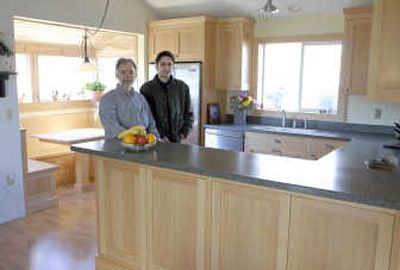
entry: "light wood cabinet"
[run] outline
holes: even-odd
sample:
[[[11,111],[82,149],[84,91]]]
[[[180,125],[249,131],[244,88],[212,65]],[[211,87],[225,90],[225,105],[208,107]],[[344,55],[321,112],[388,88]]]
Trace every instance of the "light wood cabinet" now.
[[[314,160],[318,159],[336,149],[344,145],[348,141],[332,139],[315,138],[303,136],[274,134],[251,132],[246,132],[245,135],[244,152],[259,153],[306,159]]]
[[[212,270],[226,269],[234,270],[251,269],[259,269],[282,270],[286,269],[287,251],[287,235],[289,220],[289,213],[290,197],[284,193],[220,182],[213,183],[212,204],[211,267]]]
[[[371,32],[371,26],[372,6],[363,6],[365,7],[348,8],[344,9],[345,19],[345,33],[343,53],[343,66],[344,90],[346,94],[357,94],[366,95],[367,89],[367,83],[369,59],[369,55]]]
[[[368,98],[377,101],[383,101],[400,102],[400,43],[400,33],[399,29],[400,21],[400,1],[396,0],[375,0],[374,4],[372,22],[371,47],[370,52],[370,60],[368,78]]]
[[[199,269],[233,269],[310,270],[330,269],[373,270],[397,270],[399,263],[399,213],[393,210],[304,195],[292,192],[233,182],[229,180],[212,178],[101,157],[96,157],[97,210],[98,254],[96,258],[96,270],[115,269],[155,269],[160,270]]]
[[[376,270],[388,270],[392,240],[392,234],[394,219],[394,215],[385,212],[348,204],[326,202],[322,200],[297,197],[293,195],[292,199],[289,236],[288,270],[312,270],[329,269]]]
[[[253,36],[254,19],[240,17],[238,18],[231,18],[218,21],[216,33],[216,76],[215,81],[217,89],[228,90],[250,90],[251,51]]]
[[[250,132],[245,132],[245,152],[259,153],[300,158],[307,158],[309,151],[309,146],[307,142],[307,138],[299,136],[282,135],[262,133]]]
[[[207,180],[171,171],[154,169],[149,171],[148,179],[149,183],[148,196],[148,209],[152,209],[148,212],[149,228],[149,269],[159,270],[163,269],[167,270],[208,269],[204,266],[205,260],[205,231],[207,228],[207,204],[209,200],[207,190]]]
[[[149,60],[150,62],[154,61],[159,52],[165,50],[169,50],[174,53],[177,61],[201,61],[204,53],[205,33],[205,27],[206,17],[197,17],[182,19],[176,19],[150,22],[148,26],[149,37],[148,41],[149,45]]]
[[[309,158],[315,160],[320,158],[333,151],[334,150],[339,148],[346,144],[348,141],[336,139],[313,138],[312,138],[308,138],[309,148]]]
[[[97,209],[101,209],[97,215],[98,255],[96,259],[96,269],[116,269],[107,267],[107,262],[113,262],[126,267],[120,269],[146,269],[146,252],[147,248],[146,229],[147,222],[146,221],[146,173],[145,169],[132,164],[110,160],[96,160],[96,187]]]

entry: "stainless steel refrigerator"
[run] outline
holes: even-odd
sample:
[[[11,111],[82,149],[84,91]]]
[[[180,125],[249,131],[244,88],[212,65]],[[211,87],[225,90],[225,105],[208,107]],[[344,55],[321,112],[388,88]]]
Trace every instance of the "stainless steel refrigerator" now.
[[[175,63],[173,73],[174,77],[183,81],[189,86],[190,94],[194,120],[193,127],[189,135],[182,143],[189,144],[200,144],[200,119],[201,97],[200,93],[201,89],[201,63]],[[156,73],[155,64],[149,64],[149,79],[153,79]]]

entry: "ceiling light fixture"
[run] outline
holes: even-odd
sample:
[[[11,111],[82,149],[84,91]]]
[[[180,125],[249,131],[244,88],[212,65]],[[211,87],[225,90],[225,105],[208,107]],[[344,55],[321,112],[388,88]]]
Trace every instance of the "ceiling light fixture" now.
[[[90,62],[89,54],[88,49],[88,41],[89,37],[96,35],[98,31],[102,28],[108,11],[109,3],[110,5],[110,0],[107,0],[106,3],[104,11],[103,16],[101,19],[99,26],[93,31],[86,29],[85,30],[81,44],[81,46],[83,50],[83,61],[78,68],[79,71],[88,72],[94,72],[98,71],[96,64]]]
[[[97,67],[94,63],[90,61],[88,51],[88,30],[85,30],[82,43],[83,51],[83,61],[78,68],[79,71],[86,72],[94,72],[98,71]]]
[[[267,19],[271,17],[273,15],[279,12],[279,9],[275,6],[272,4],[272,0],[265,0],[267,1],[265,5],[261,8],[259,10],[259,14],[264,18],[262,19]]]

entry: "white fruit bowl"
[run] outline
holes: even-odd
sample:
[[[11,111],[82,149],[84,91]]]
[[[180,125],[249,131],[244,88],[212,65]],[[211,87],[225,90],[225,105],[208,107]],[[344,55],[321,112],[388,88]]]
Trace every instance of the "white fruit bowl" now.
[[[121,145],[126,148],[133,151],[144,151],[152,149],[157,144],[156,142],[151,144],[146,144],[142,145],[136,144],[126,144],[122,142],[121,141]]]

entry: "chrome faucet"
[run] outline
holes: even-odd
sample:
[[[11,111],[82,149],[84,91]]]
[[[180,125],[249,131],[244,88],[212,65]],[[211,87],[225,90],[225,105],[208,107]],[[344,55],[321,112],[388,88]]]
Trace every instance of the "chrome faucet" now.
[[[286,125],[286,114],[285,110],[282,110],[281,113],[282,113],[281,120],[282,127],[285,127]]]
[[[306,118],[304,118],[304,129],[307,129],[308,127],[308,119]]]

